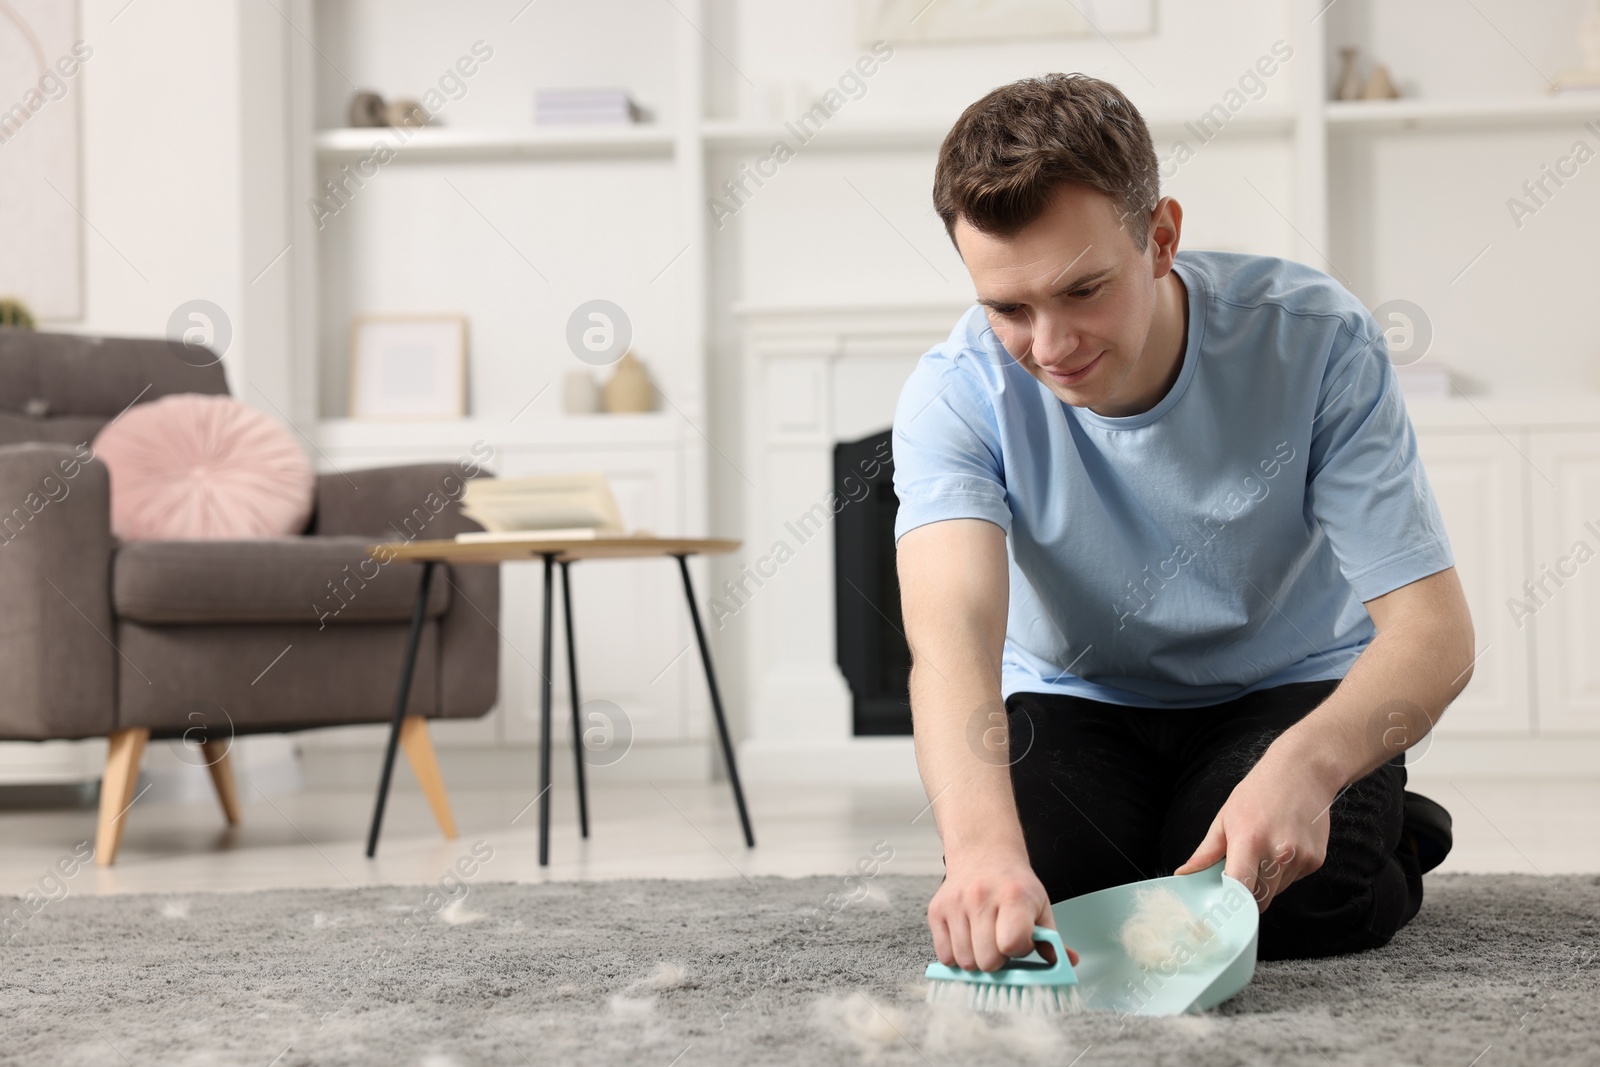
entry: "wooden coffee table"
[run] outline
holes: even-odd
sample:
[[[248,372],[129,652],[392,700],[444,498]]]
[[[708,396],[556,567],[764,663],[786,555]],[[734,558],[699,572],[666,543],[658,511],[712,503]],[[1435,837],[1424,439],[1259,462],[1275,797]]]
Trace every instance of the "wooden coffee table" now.
[[[553,573],[558,563],[561,571],[581,834],[588,837],[588,819],[569,575],[568,567],[578,560],[668,557],[676,558],[706,677],[722,750],[747,847],[755,843],[707,642],[686,561],[692,555],[728,553],[740,546],[738,540],[695,538],[618,537],[593,539],[476,541],[432,540],[376,544],[366,550],[376,559],[419,563],[423,567],[397,691],[393,717],[365,855],[374,857],[409,694],[433,574],[438,564],[477,565],[543,560],[540,747],[539,865],[548,866],[551,759]]]

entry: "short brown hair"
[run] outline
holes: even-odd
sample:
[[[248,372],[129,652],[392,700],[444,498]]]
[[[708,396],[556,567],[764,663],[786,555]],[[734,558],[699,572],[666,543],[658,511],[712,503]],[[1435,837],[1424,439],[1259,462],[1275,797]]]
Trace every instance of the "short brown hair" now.
[[[1159,198],[1158,162],[1149,132],[1141,114],[1114,85],[1086,75],[1053,73],[1012,83],[991,91],[964,111],[941,145],[934,183],[934,205],[952,238],[959,217],[981,232],[1006,237],[1014,234],[1042,215],[1058,185],[1079,182],[1109,195],[1140,252],[1146,248],[1150,214]]]

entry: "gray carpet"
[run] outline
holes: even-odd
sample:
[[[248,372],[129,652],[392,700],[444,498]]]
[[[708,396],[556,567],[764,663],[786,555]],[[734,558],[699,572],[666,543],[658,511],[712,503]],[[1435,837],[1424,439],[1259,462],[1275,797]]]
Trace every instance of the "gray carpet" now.
[[[1594,958],[1600,901],[1598,877],[1433,876],[1422,915],[1383,950],[1341,959],[1263,964],[1247,991],[1212,1014],[1169,1020],[1084,1016],[996,1021],[918,1003],[911,991],[931,953],[922,915],[934,879],[883,875],[873,880],[866,898],[846,902],[840,878],[474,886],[454,905],[417,888],[69,898],[44,906],[0,953],[0,1062],[8,1064],[239,1064],[243,1065],[384,1064],[459,1067],[481,1064],[1012,1064],[1407,1064],[1459,1066],[1600,1063],[1600,987]],[[807,930],[808,916],[843,903],[830,921]]]

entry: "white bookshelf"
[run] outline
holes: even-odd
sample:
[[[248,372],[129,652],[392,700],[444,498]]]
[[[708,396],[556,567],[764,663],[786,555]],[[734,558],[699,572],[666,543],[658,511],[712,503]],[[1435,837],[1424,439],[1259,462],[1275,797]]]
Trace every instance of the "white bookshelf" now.
[[[339,161],[366,157],[380,145],[395,151],[398,160],[498,160],[524,158],[583,158],[587,159],[671,157],[675,142],[673,131],[650,125],[620,126],[574,126],[515,129],[482,129],[433,126],[412,130],[385,128],[333,128],[318,131],[314,142],[319,161]]]
[[[710,120],[701,124],[700,133],[707,147],[713,150],[766,152],[778,139],[794,146],[806,134],[806,146],[832,151],[915,149],[936,148],[949,128],[949,122],[930,119],[905,118],[900,120],[869,122],[842,122],[813,133],[809,129],[794,130],[777,121]]]
[[[412,132],[385,128],[330,128],[315,133],[315,152],[319,162],[335,163],[368,157],[379,145],[394,150],[396,161],[501,161],[509,159],[581,159],[585,160],[669,158],[686,139],[675,131],[649,124],[626,126],[584,126],[519,129],[486,129],[427,127]],[[909,119],[844,122],[817,131],[774,121],[706,120],[687,140],[700,142],[707,150],[766,151],[778,140],[831,151],[937,149],[951,126],[949,119]],[[1244,114],[1228,123],[1229,136],[1282,136],[1292,131],[1296,118],[1291,111]],[[1153,114],[1144,117],[1154,137],[1180,136],[1194,117]]]
[[[434,126],[408,132],[385,128],[330,128],[317,131],[314,140],[318,162],[340,162],[367,157],[380,145],[393,150],[398,161],[501,161],[509,159],[616,159],[669,158],[686,139],[673,129],[651,124],[608,126],[564,126],[498,129]],[[1600,117],[1600,93],[1503,100],[1459,100],[1327,101],[1323,121],[1334,131],[1351,132],[1435,128],[1482,130],[1525,125],[1559,125]],[[710,151],[766,150],[777,140],[833,151],[937,149],[952,124],[947,119],[909,118],[847,122],[816,131],[772,121],[708,119],[687,140],[700,142]],[[1227,137],[1289,136],[1302,119],[1294,110],[1278,109],[1243,113],[1229,120],[1224,131]],[[1157,141],[1181,136],[1194,129],[1198,115],[1154,112],[1143,115]]]
[[[1400,129],[1445,128],[1460,130],[1488,130],[1529,125],[1576,125],[1587,119],[1600,117],[1600,92],[1584,94],[1499,100],[1495,99],[1473,100],[1402,99],[1390,101],[1330,101],[1325,108],[1327,125],[1341,131],[1390,131]]]
[[[706,342],[730,322],[727,306],[713,307],[716,274],[723,264],[706,203],[743,164],[761,158],[780,139],[808,155],[847,161],[900,154],[933,156],[955,116],[955,111],[841,113],[819,130],[798,136],[795,123],[752,115],[766,109],[740,97],[745,61],[720,0],[677,4],[669,39],[650,42],[652,59],[671,71],[665,98],[646,101],[661,120],[640,125],[551,127],[527,125],[473,125],[468,117],[445,113],[441,125],[408,132],[380,129],[324,128],[304,132],[307,174],[321,179],[387,145],[402,170],[432,167],[456,183],[478,171],[492,176],[508,165],[656,167],[645,180],[671,182],[670,206],[661,221],[683,253],[669,265],[685,285],[676,311],[676,337],[691,355],[676,365],[674,386],[692,399],[681,406],[691,420],[702,420],[712,410],[704,354]],[[1353,242],[1358,255],[1369,243],[1349,233],[1348,218],[1371,207],[1351,186],[1371,164],[1373,141],[1395,142],[1415,132],[1490,138],[1581,129],[1583,121],[1600,117],[1600,94],[1462,97],[1450,83],[1436,96],[1410,95],[1395,101],[1331,101],[1336,46],[1364,34],[1369,50],[1389,13],[1361,0],[1351,0],[1327,13],[1326,0],[1281,0],[1282,28],[1262,27],[1262,44],[1276,32],[1292,39],[1296,56],[1270,84],[1268,93],[1229,116],[1218,134],[1197,127],[1215,97],[1196,94],[1194,106],[1153,106],[1142,109],[1160,152],[1179,141],[1256,152],[1277,145],[1287,156],[1289,195],[1267,198],[1284,225],[1285,253],[1340,275],[1327,258],[1354,257],[1336,246]],[[313,284],[298,314],[310,320],[301,336],[315,336],[323,305]],[[1425,61],[1397,44],[1389,58],[1398,73]],[[1356,284],[1372,283],[1363,298],[1382,300],[1381,280],[1358,278]],[[1131,95],[1143,87],[1132,73],[1122,81]],[[371,20],[378,8],[358,3],[351,8]],[[347,86],[331,78],[331,93],[343,95]],[[321,332],[325,358],[343,358],[326,350],[330,334]],[[673,250],[659,256],[664,269]]]
[[[914,149],[938,150],[954,119],[912,118],[897,120],[842,121],[819,131],[797,130],[775,121],[710,120],[701,125],[701,134],[709,149],[765,151],[776,141],[783,140],[793,146],[806,133],[805,147],[831,151],[864,151]],[[1226,124],[1229,136],[1281,136],[1293,131],[1295,114],[1282,108],[1264,111],[1241,113]],[[1154,139],[1182,136],[1186,125],[1194,122],[1196,116],[1154,112],[1144,116]]]
[[[298,24],[319,31],[289,42],[294,65],[310,75],[296,80],[297,161],[291,198],[298,218],[330,179],[353,190],[338,213],[299,232],[312,253],[298,258],[296,332],[319,351],[304,430],[322,467],[350,471],[395,463],[449,461],[493,447],[485,467],[503,476],[594,470],[605,472],[628,524],[664,535],[709,534],[706,416],[706,265],[704,241],[694,239],[705,166],[697,122],[703,69],[700,0],[680,0],[637,18],[626,2],[502,9],[475,1],[449,9],[407,0],[297,0]],[[574,601],[584,698],[612,700],[627,710],[640,745],[676,755],[678,771],[704,765],[710,717],[696,659],[677,655],[693,639],[674,568],[624,563],[574,570]],[[340,416],[349,317],[406,310],[459,312],[469,316],[471,401],[465,419],[359,420]],[[620,302],[633,318],[635,343],[666,400],[649,413],[574,415],[562,411],[562,377],[584,367],[566,350],[565,320],[578,304],[596,297]],[[538,575],[525,566],[502,573],[500,702],[486,719],[436,725],[441,749],[529,743],[537,739]],[[652,39],[644,61],[616,60],[618,82],[642,93],[659,120],[639,125],[534,125],[531,67],[548,80],[589,76],[605,63],[564,42],[619,16],[624,28]],[[433,124],[418,130],[334,127],[357,80],[391,96],[419,92],[478,37],[496,50]],[[564,635],[557,630],[556,743],[568,737]],[[318,759],[346,744],[369,747],[378,740],[366,730],[349,738],[309,736],[301,743]],[[700,590],[710,591],[707,564],[697,558],[690,566]],[[619,229],[641,231],[664,219],[659,233],[618,241]],[[657,757],[633,755],[616,773],[626,775]],[[606,284],[611,275],[628,275],[626,297]],[[591,367],[598,382],[611,370]]]

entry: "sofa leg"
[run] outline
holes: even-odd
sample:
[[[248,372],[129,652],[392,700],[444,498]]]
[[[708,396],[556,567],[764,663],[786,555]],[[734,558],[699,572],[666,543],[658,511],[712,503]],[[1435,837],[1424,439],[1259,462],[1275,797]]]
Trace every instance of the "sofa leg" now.
[[[229,825],[238,825],[240,817],[236,785],[230,759],[231,739],[225,741],[209,740],[202,743],[202,748],[219,802]]]
[[[101,785],[95,856],[99,866],[110,866],[116,858],[127,817],[127,810],[133,800],[140,764],[150,733],[148,728],[132,728],[114,732],[109,736],[106,763]]]
[[[415,776],[445,837],[454,840],[458,835],[425,717],[418,715],[407,715],[403,721],[399,740]]]

